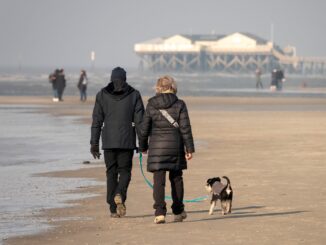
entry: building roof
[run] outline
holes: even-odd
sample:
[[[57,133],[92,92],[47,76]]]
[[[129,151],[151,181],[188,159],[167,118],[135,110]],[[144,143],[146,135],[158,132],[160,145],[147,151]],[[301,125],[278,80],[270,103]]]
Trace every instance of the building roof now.
[[[215,34],[180,34],[180,35],[193,41],[193,42],[198,41],[215,41],[222,38],[226,36],[227,35]]]
[[[190,40],[193,42],[200,41],[217,41],[230,35],[218,34],[175,34],[181,36]],[[265,39],[251,33],[245,32],[239,32],[240,34],[252,39],[256,41],[258,45],[264,45],[268,43],[269,41]],[[173,36],[168,36],[156,38],[142,42],[144,44],[157,44],[162,43],[167,39],[172,37],[176,35],[171,35]]]
[[[222,38],[229,36],[230,35],[216,34],[180,34],[180,35],[193,41],[193,42],[198,41],[216,41]],[[267,40],[256,35],[248,32],[239,32],[239,33],[248,37],[255,40],[259,45],[263,45],[268,43],[268,40]]]
[[[268,40],[262,38],[254,34],[246,32],[239,32],[239,33],[248,37],[255,40],[257,43],[257,44],[261,45],[269,43],[268,42]]]
[[[285,54],[279,46],[275,44],[271,45],[271,42],[254,34],[246,32],[235,32],[229,35],[215,34],[179,34],[151,39],[141,43],[135,44],[135,51],[138,52],[200,52],[200,50],[205,49],[211,52],[226,52],[227,49],[230,52],[269,52],[273,49],[279,53],[284,55]]]

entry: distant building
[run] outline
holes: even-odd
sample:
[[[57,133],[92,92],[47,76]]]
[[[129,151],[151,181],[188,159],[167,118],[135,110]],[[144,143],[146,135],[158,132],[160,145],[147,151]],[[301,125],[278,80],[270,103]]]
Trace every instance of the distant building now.
[[[252,34],[248,33],[237,32],[229,35],[183,35],[179,34],[164,38],[158,38],[135,44],[134,49],[141,59],[140,66],[143,69],[153,71],[207,72],[240,73],[254,73],[257,68],[260,68],[264,73],[269,72],[274,68],[282,68],[288,73],[315,74],[326,74],[326,59],[318,58],[305,58],[296,56],[296,47],[288,46],[283,49],[271,42]]]

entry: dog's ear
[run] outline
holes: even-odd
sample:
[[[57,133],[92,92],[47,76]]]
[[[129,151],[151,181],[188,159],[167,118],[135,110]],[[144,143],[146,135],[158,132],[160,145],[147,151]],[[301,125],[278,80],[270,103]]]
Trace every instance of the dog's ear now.
[[[214,181],[214,178],[211,178],[207,180],[206,184],[208,185],[212,185]]]

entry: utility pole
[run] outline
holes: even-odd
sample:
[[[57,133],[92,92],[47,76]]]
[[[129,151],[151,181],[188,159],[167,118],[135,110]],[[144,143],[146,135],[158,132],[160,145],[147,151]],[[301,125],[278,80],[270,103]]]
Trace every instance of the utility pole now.
[[[95,51],[91,51],[91,71],[94,72],[95,62]]]
[[[273,22],[271,22],[270,29],[270,37],[272,45],[274,46],[274,26]]]

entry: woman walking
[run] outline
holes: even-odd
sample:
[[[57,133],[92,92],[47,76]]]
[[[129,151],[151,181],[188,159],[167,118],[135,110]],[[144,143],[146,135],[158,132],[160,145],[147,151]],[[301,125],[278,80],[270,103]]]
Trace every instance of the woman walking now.
[[[158,79],[156,86],[156,95],[149,99],[145,115],[143,119],[141,130],[141,142],[148,142],[149,137],[149,145],[140,145],[140,150],[144,153],[148,152],[148,159],[147,170],[154,173],[154,187],[153,191],[155,215],[154,223],[158,224],[165,223],[165,217],[167,212],[165,198],[165,192],[166,172],[169,172],[169,179],[171,183],[171,187],[173,203],[171,207],[174,215],[174,222],[180,222],[187,217],[183,203],[184,191],[182,171],[187,168],[187,160],[192,159],[192,153],[195,152],[191,127],[186,105],[184,101],[178,99],[176,95],[177,91],[177,86],[175,80],[169,76],[164,76]]]
[[[49,81],[52,85],[53,93],[53,102],[58,102],[59,100],[58,96],[58,92],[56,80],[56,76],[59,72],[59,69],[56,69],[54,72],[49,75]]]
[[[84,102],[85,101],[87,100],[87,92],[86,94],[88,81],[87,75],[85,70],[81,70],[81,72],[78,84],[77,86],[80,92],[80,101]]]

